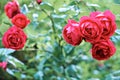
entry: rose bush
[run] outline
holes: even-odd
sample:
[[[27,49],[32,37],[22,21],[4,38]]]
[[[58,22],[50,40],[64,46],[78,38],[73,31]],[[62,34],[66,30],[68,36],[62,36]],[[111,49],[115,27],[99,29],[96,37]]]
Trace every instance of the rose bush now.
[[[39,5],[36,1],[37,0],[11,0],[14,1],[18,1],[19,5],[21,9],[21,13],[23,13],[28,16],[31,21],[31,24],[24,30],[27,34],[29,37],[26,44],[25,45],[24,49],[18,51],[14,50],[14,52],[9,49],[3,48],[3,44],[0,44],[1,49],[0,50],[0,58],[1,62],[5,61],[8,62],[7,68],[6,72],[5,70],[1,70],[0,73],[0,80],[94,80],[110,80],[110,76],[109,75],[108,79],[105,79],[106,75],[116,70],[118,71],[119,69],[119,64],[117,64],[120,63],[119,57],[120,59],[119,52],[120,52],[119,45],[120,41],[119,34],[119,29],[116,31],[115,35],[113,35],[109,38],[116,44],[116,48],[117,50],[114,56],[109,59],[110,60],[104,61],[97,61],[93,58],[89,57],[93,54],[90,54],[89,49],[90,51],[91,46],[88,42],[82,41],[82,43],[78,46],[74,47],[70,45],[65,43],[66,40],[63,40],[62,35],[62,31],[61,31],[66,24],[68,19],[73,19],[79,22],[79,18],[86,15],[89,15],[90,12],[95,11],[103,11],[107,9],[111,10],[114,14],[116,17],[116,22],[119,28],[120,22],[119,17],[120,10],[119,9],[119,4],[113,3],[113,1],[120,1],[118,0],[109,0],[111,1],[105,0],[62,0],[64,1],[58,0],[45,0],[41,2],[43,3]],[[6,4],[8,0],[4,0],[0,2],[0,12],[1,16],[0,21],[0,28],[1,38],[6,30],[7,30],[9,26],[13,25],[8,19],[3,10],[4,5]],[[78,34],[78,30],[74,29],[72,34]],[[8,72],[9,76],[5,76]],[[98,20],[99,21],[96,17],[92,17]],[[112,76],[113,79],[116,76]],[[75,36],[71,37],[74,38]]]
[[[25,44],[27,37],[26,35],[23,31],[23,30],[15,26],[13,26],[7,30],[3,36],[2,41],[2,42],[4,46],[4,47],[13,49],[18,50],[23,48]]]

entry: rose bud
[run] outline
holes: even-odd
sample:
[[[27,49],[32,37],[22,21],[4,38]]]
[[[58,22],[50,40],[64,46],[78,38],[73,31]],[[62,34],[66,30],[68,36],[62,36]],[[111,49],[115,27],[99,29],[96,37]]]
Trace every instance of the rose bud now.
[[[0,68],[3,68],[5,71],[7,67],[7,62],[0,62]]]
[[[42,3],[42,0],[37,0],[35,1],[39,4]]]

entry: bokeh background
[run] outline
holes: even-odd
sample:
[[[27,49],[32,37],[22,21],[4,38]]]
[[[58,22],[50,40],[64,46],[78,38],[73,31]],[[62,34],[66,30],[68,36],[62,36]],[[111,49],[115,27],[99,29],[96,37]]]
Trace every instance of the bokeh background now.
[[[5,4],[11,0],[0,0],[0,61],[7,61],[8,63],[6,71],[2,69],[0,69],[0,80],[120,80],[120,0],[43,0],[41,4],[37,4],[36,0],[18,0],[20,7],[21,11],[31,20],[31,22],[24,30],[28,37],[27,42],[24,48],[20,50],[16,51],[9,49],[4,48],[1,40],[3,35],[12,24],[10,18],[9,20],[5,14],[4,9]],[[79,21],[80,17],[85,16],[89,16],[90,12],[95,11],[104,11],[107,10],[111,10],[114,15],[115,13],[116,19],[117,29],[115,33],[111,38],[115,45],[117,50],[114,56],[112,56],[109,60],[103,61],[98,61],[92,58],[90,51],[91,46],[90,44],[83,41],[79,46],[75,47],[72,46],[68,44],[63,40],[62,35],[62,30],[63,28],[66,24],[68,19],[73,19],[77,21]]]

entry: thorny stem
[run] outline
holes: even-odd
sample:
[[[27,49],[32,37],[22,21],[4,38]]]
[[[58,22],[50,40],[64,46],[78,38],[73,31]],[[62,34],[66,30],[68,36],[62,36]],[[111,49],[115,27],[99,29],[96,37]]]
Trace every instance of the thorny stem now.
[[[44,9],[40,9],[49,17],[50,21],[51,19],[53,33],[54,33],[54,36],[55,40],[57,37],[55,28],[55,24],[53,19],[51,15],[49,15]],[[58,44],[59,42],[59,46],[61,50],[62,53],[62,51],[63,46],[61,44],[61,39],[59,39]],[[63,55],[65,58],[64,54]]]
[[[51,19],[53,33],[55,34],[55,40],[56,38],[56,33],[54,21],[51,15],[49,15],[44,9],[40,9],[49,17],[50,21]]]

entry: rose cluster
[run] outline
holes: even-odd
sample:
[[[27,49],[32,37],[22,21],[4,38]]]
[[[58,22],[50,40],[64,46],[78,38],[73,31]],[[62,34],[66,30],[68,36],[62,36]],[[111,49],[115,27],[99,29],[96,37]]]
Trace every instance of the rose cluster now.
[[[115,18],[114,14],[109,10],[105,10],[107,11],[101,12],[97,11],[93,12],[90,13],[90,16],[85,16],[81,17],[79,22],[77,22],[74,20],[68,20],[68,22],[63,29],[63,32],[62,32],[64,40],[68,43],[74,46],[80,45],[79,44],[83,41],[81,40],[85,40],[87,42],[91,43],[92,47],[91,51],[92,55],[92,57],[98,60],[104,60],[109,59],[114,53],[115,55],[116,49],[114,45],[110,39],[110,38],[114,33],[117,27],[116,28]]]
[[[4,34],[2,40],[2,44],[3,42],[4,47],[9,48],[16,50],[22,49],[24,46],[26,42],[27,37],[23,30],[30,22],[31,21],[27,19],[26,15],[22,14],[20,10],[18,2],[13,0],[12,2],[8,2],[5,6],[4,9],[7,16],[11,21],[13,25],[13,26],[10,27]]]

